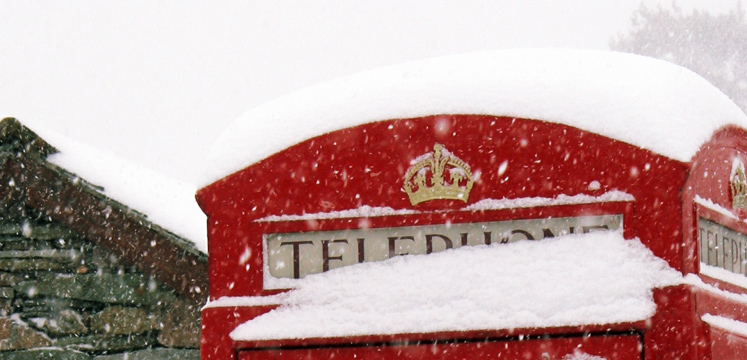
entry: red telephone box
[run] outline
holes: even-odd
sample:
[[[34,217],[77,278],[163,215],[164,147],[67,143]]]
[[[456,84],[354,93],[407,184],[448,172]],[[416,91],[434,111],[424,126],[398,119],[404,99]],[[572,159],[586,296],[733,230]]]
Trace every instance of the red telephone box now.
[[[457,359],[477,357],[512,359],[743,359],[747,354],[747,184],[744,167],[747,156],[747,130],[727,125],[712,133],[689,162],[560,122],[491,115],[435,115],[384,120],[345,128],[305,140],[227,176],[198,191],[197,200],[209,219],[210,302],[203,311],[202,359],[381,359]],[[359,282],[356,288],[367,292],[367,282],[393,293],[409,291],[389,280],[398,276],[419,281],[410,286],[429,289],[427,282],[451,271],[438,263],[425,274],[395,273],[415,263],[431,261],[473,261],[469,256],[512,246],[520,252],[532,243],[534,253],[519,265],[507,263],[484,283],[475,283],[468,271],[452,276],[466,294],[490,291],[493,285],[518,280],[520,284],[503,292],[527,289],[507,315],[489,304],[456,304],[452,308],[469,309],[454,319],[447,304],[425,317],[414,314],[418,309],[377,309],[373,299],[371,313],[386,312],[392,327],[361,318],[354,312],[334,323],[336,307],[305,310],[312,317],[301,319],[293,307],[302,306],[316,280]],[[580,279],[592,279],[599,253],[564,248],[573,240],[602,251],[600,233],[614,233],[626,247],[638,241],[678,278],[645,288],[642,303],[633,303],[618,315],[605,306],[620,299],[604,298],[638,279],[615,278],[619,285],[599,283],[597,291],[589,296],[538,287],[533,279],[557,277],[564,288],[577,284],[563,283],[565,266],[582,265]],[[600,310],[598,317],[565,315],[574,303],[586,301],[583,311]],[[336,296],[334,287],[319,293],[331,303],[354,300]],[[538,320],[510,320],[524,311],[545,314]],[[559,307],[530,308],[548,294]],[[379,270],[392,268],[394,276],[372,284]],[[524,281],[513,267],[527,265],[533,276]],[[635,259],[617,262],[607,261],[624,272]],[[398,301],[419,301],[417,291]],[[489,262],[479,257],[467,269]],[[348,274],[371,274],[375,277],[352,278]]]

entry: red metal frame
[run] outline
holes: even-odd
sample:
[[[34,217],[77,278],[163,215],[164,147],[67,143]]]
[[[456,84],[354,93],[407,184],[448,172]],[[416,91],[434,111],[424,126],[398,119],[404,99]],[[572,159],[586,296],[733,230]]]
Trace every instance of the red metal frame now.
[[[724,220],[691,202],[696,193],[722,202],[723,185],[713,179],[701,180],[702,171],[716,171],[720,165],[709,159],[724,149],[747,149],[747,132],[731,127],[716,134],[691,164],[681,163],[625,143],[563,125],[524,119],[470,115],[449,115],[376,122],[330,133],[299,143],[200,190],[196,199],[208,216],[210,259],[210,299],[226,296],[264,296],[279,292],[262,289],[262,233],[287,232],[357,228],[359,219],[272,222],[256,221],[270,215],[295,215],[353,209],[363,205],[419,210],[419,214],[366,218],[369,227],[389,227],[457,222],[468,222],[623,213],[625,238],[638,237],[653,253],[684,274],[697,271],[697,217],[702,214]],[[744,320],[744,306],[687,285],[654,290],[657,311],[651,319],[640,323],[558,328],[499,330],[323,339],[283,340],[264,342],[233,342],[227,334],[239,324],[272,309],[268,307],[207,308],[203,312],[203,359],[271,358],[288,356],[395,357],[402,354],[404,344],[421,342],[482,344],[484,338],[495,344],[512,340],[519,336],[552,338],[550,342],[577,334],[615,332],[590,350],[609,357],[616,341],[626,342],[631,331],[640,347],[637,359],[712,359],[718,346],[710,336],[719,334],[701,321],[702,312],[716,307],[723,310],[720,314]],[[471,192],[468,205],[483,199],[535,197],[553,198],[560,194],[597,196],[614,189],[634,196],[634,202],[602,203],[469,212],[459,211],[465,204],[460,201],[435,201],[412,206],[401,189],[403,176],[413,158],[431,151],[438,141],[480,174]],[[481,356],[486,346],[461,347],[462,356]],[[253,255],[245,265],[237,259],[248,251]],[[730,285],[703,277],[704,281],[726,288]],[[509,162],[505,173],[496,171],[505,160]],[[588,185],[593,181],[599,182],[599,190]]]
[[[626,219],[634,234],[657,255],[679,270],[682,261],[680,245],[659,242],[660,234],[681,235],[681,224],[671,221],[682,213],[680,191],[686,179],[687,165],[621,142],[567,126],[531,120],[471,115],[452,115],[378,122],[338,131],[302,142],[200,190],[197,195],[198,202],[208,216],[211,297],[258,295],[263,294],[261,286],[262,253],[261,238],[257,235],[254,220],[271,215],[291,215],[353,209],[363,205],[422,210],[456,210],[466,205],[460,201],[437,201],[412,207],[402,189],[402,179],[412,158],[432,151],[434,142],[442,143],[480,174],[470,194],[469,203],[489,198],[555,197],[561,193],[599,195],[612,190],[624,191],[635,197],[635,206],[643,210]],[[234,258],[248,249],[253,255],[248,270]],[[520,210],[532,217],[539,217],[544,209]],[[508,161],[506,174],[497,171],[503,161]],[[589,190],[592,180],[600,183],[599,190]],[[449,128],[448,133],[436,129]]]
[[[237,353],[238,359],[272,358],[277,359],[321,358],[326,359],[379,359],[386,358],[409,359],[464,359],[466,355],[470,358],[531,359],[559,359],[578,350],[591,355],[605,355],[610,360],[638,360],[642,358],[641,334],[636,332],[618,332],[606,331],[601,333],[564,333],[559,336],[543,334],[542,336],[516,336],[496,338],[489,336],[472,339],[467,338],[436,340],[426,340],[398,342],[381,342],[334,344],[321,347],[313,346],[289,346],[243,351]]]

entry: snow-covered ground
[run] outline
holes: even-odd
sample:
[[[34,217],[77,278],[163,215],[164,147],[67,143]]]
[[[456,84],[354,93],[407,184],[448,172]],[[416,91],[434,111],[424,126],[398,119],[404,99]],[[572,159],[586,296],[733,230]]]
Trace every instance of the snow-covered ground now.
[[[538,241],[524,241],[508,244],[466,247],[428,255],[404,256],[380,262],[358,264],[303,278],[296,289],[272,297],[246,298],[223,298],[209,303],[207,307],[260,305],[274,303],[281,304],[279,308],[239,326],[230,335],[235,340],[250,340],[328,337],[377,334],[418,333],[427,332],[565,326],[639,321],[650,317],[656,311],[651,289],[683,282],[681,275],[655,256],[637,240],[625,240],[620,232],[611,231],[576,235],[569,235]]]
[[[31,129],[60,152],[48,157],[48,161],[75,174],[91,184],[103,187],[105,195],[147,216],[149,220],[162,227],[193,242],[200,251],[207,253],[207,240],[206,217],[199,208],[194,197],[197,187],[167,177],[154,171],[119,158],[100,150],[84,145],[43,129]]]
[[[221,136],[211,152],[202,185],[206,185],[292,145],[323,133],[374,121],[443,114],[481,114],[536,119],[565,124],[623,141],[683,162],[688,162],[702,144],[720,127],[731,123],[747,128],[747,116],[725,95],[701,77],[684,68],[662,61],[635,55],[601,51],[542,49],[521,49],[481,52],[443,57],[376,69],[313,86],[254,108],[233,122]]]

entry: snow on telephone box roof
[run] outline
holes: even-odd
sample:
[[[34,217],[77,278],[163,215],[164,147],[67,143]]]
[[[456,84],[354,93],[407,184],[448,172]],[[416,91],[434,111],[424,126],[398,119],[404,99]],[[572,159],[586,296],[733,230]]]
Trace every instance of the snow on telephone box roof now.
[[[686,69],[663,61],[631,54],[597,51],[558,49],[522,49],[479,52],[417,61],[364,72],[306,88],[253,109],[234,121],[220,137],[210,154],[203,186],[208,184],[301,141],[324,133],[374,121],[444,114],[478,114],[534,119],[565,124],[625,142],[683,162],[688,162],[706,140],[719,128],[731,124],[747,128],[747,117],[729,98],[701,77]]]

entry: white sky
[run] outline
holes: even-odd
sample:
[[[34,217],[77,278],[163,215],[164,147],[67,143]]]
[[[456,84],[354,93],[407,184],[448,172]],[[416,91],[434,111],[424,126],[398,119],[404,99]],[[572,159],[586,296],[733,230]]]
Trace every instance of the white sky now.
[[[448,1],[389,0],[385,1],[282,1],[131,1],[113,2],[91,1],[0,1],[0,117],[14,116],[30,127],[53,131],[188,182],[196,181],[208,150],[228,123],[249,109],[281,95],[326,80],[376,67],[441,55],[489,49],[525,47],[561,47],[607,49],[610,38],[630,28],[630,17],[641,1],[566,0],[561,3],[536,0]],[[736,0],[678,1],[684,9],[700,8],[719,13],[735,7]],[[649,4],[660,2],[668,7],[671,1],[645,0]]]

